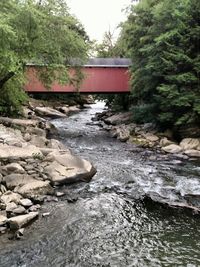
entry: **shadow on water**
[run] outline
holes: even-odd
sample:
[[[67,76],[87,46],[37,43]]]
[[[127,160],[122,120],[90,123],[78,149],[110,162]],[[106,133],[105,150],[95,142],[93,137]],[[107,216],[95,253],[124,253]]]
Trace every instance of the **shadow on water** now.
[[[0,237],[0,266],[4,267],[19,266],[24,267],[29,266],[46,267],[44,266],[81,267],[129,267],[136,266],[140,267],[150,266],[154,267],[161,266],[186,266],[191,267],[200,265],[200,216],[184,209],[171,208],[159,202],[167,203],[178,202],[188,205],[187,195],[200,192],[200,168],[198,163],[178,161],[164,158],[162,154],[156,154],[150,151],[134,149],[131,145],[122,143],[109,137],[109,135],[96,125],[91,125],[91,118],[96,112],[104,110],[102,105],[97,104],[67,119],[54,120],[53,123],[59,128],[61,140],[77,154],[93,162],[98,171],[91,182],[67,186],[62,188],[63,191],[74,196],[78,196],[78,201],[72,204],[68,203],[65,196],[58,202],[44,205],[42,209],[51,213],[49,217],[41,218],[26,229],[24,239],[14,242],[8,240],[6,236]],[[150,155],[154,155],[154,160],[150,159]],[[198,200],[195,205],[199,205]]]

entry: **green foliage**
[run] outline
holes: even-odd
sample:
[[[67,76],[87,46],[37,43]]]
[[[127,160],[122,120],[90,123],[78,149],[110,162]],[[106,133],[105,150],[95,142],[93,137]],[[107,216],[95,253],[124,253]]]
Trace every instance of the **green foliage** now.
[[[132,6],[128,19],[123,25],[123,40],[125,40],[127,54],[131,57],[133,64],[131,69],[132,99],[135,120],[139,122],[154,121],[158,124],[164,127],[172,127],[175,125],[200,124],[200,118],[200,39],[200,1],[196,0],[141,0],[137,6]]]
[[[79,58],[80,65],[86,59],[89,41],[83,27],[77,19],[70,14],[65,0],[1,0],[0,5],[0,96],[0,113],[9,115],[18,114],[21,105],[26,99],[22,90],[24,84],[26,79],[26,64],[34,63],[46,66],[42,71],[38,72],[38,76],[48,88],[55,79],[61,83],[73,83],[78,88],[83,77],[79,68],[77,68],[73,77],[67,74],[67,66],[70,66],[72,58]]]

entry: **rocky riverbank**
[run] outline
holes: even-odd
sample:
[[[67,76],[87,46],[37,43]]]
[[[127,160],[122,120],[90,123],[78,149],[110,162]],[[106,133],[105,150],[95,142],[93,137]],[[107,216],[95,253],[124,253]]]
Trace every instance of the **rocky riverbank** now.
[[[41,204],[45,201],[55,200],[63,194],[59,190],[59,186],[80,181],[89,182],[96,172],[96,170],[90,162],[76,156],[58,140],[49,138],[47,136],[56,134],[56,128],[45,118],[52,118],[65,117],[71,113],[79,111],[79,107],[60,106],[55,109],[51,107],[46,107],[41,103],[37,107],[38,101],[29,102],[29,107],[24,108],[24,114],[25,118],[21,119],[16,119],[0,117],[0,233],[4,233],[10,230],[14,230],[14,237],[19,238],[23,233],[23,228],[31,221],[38,217],[40,213]]]
[[[186,159],[191,158],[200,158],[200,138],[194,138],[190,137],[184,138],[178,143],[173,137],[172,131],[168,130],[164,132],[159,132],[156,128],[154,124],[148,123],[141,125],[136,124],[131,122],[131,112],[127,112],[119,113],[115,114],[110,111],[106,111],[96,115],[95,120],[100,121],[99,124],[101,126],[106,130],[110,132],[111,136],[118,139],[123,142],[133,143],[141,147],[143,147],[155,149],[167,154],[172,154],[180,158]]]

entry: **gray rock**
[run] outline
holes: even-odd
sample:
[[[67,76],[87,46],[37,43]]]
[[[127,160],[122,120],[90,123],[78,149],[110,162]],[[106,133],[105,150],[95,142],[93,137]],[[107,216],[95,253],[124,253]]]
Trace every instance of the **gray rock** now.
[[[0,215],[0,226],[2,226],[6,224],[7,222],[7,217],[3,215]]]
[[[48,143],[48,139],[47,141],[46,137],[42,136],[39,136],[33,135],[30,142],[31,144],[36,146],[37,147],[46,147]]]
[[[22,186],[24,185],[35,181],[36,180],[29,175],[25,174],[12,174],[5,176],[3,179],[3,180],[6,185],[8,189],[12,190],[16,187],[18,186]]]
[[[184,150],[190,150],[197,149],[200,145],[200,140],[196,138],[187,138],[183,139],[180,143],[181,148]]]
[[[31,182],[27,184],[22,185],[24,186],[19,186],[15,188],[15,192],[16,192],[22,195],[23,197],[33,199],[38,198],[36,197],[50,194],[53,194],[54,192],[53,188],[50,186],[50,182],[48,181],[39,181],[35,180],[34,182]]]
[[[132,112],[126,112],[124,113],[120,113],[113,115],[112,116],[105,119],[104,118],[105,123],[109,124],[116,125],[129,122],[131,120],[132,116]]]
[[[8,219],[8,223],[11,229],[14,229],[12,230],[23,228],[21,227],[25,226],[34,219],[38,217],[39,213],[37,212],[30,212],[29,214],[23,215],[18,216],[14,217]]]
[[[34,212],[41,208],[42,207],[38,204],[31,206],[29,209],[30,212]]]
[[[60,118],[58,117],[62,118],[67,116],[66,115],[52,108],[48,107],[37,107],[36,106],[35,111],[38,115],[45,116],[53,118]]]
[[[0,159],[7,159],[11,160],[13,159],[17,160],[29,158],[33,158],[36,154],[37,155],[43,156],[41,152],[37,147],[33,145],[29,145],[22,147],[11,146],[5,145],[0,144]]]
[[[184,151],[185,154],[190,157],[200,157],[200,151],[199,150],[191,149],[189,150]]]
[[[27,199],[21,199],[19,203],[23,206],[25,207],[29,207],[33,205],[33,202],[29,199],[25,198]]]
[[[165,137],[161,139],[159,144],[160,144],[161,147],[165,147],[169,145],[173,144],[175,143],[169,140]]]
[[[174,144],[170,144],[172,145],[169,145],[165,147],[164,147],[161,149],[168,153],[178,153],[182,152],[182,148],[179,146]]]
[[[18,207],[16,203],[12,202],[11,202],[7,204],[6,207],[6,212],[11,212]]]
[[[3,195],[7,190],[6,187],[2,184],[0,184],[0,191]]]
[[[21,201],[20,200],[22,197],[20,194],[9,191],[7,191],[7,192],[3,194],[0,198],[1,201],[7,205],[8,203],[13,202],[17,204]]]
[[[4,169],[8,174],[11,173],[17,173],[21,174],[25,173],[25,172],[24,168],[17,163],[12,163],[10,164],[9,164],[3,167],[3,171]]]
[[[82,181],[89,182],[96,172],[96,170],[91,163],[85,160],[84,160],[70,154],[50,153],[45,159],[51,162],[48,166],[47,165],[44,169],[45,174],[47,174],[52,183],[57,184],[61,183],[62,184],[69,183],[78,182]]]
[[[26,209],[22,206],[21,205],[17,206],[14,210],[13,208],[12,213],[17,215],[18,214],[25,214],[26,213]]]

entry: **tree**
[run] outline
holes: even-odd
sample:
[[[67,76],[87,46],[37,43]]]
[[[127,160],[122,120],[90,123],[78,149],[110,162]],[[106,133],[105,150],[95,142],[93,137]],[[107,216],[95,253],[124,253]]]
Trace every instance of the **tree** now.
[[[200,2],[197,0],[176,0],[172,1],[168,0],[141,0],[137,6],[133,6],[127,21],[124,25],[123,29],[128,51],[133,63],[131,70],[132,78],[132,100],[134,117],[137,122],[155,122],[165,128],[183,125],[200,124],[200,81],[199,77],[200,67],[200,34]]]
[[[25,94],[22,89],[26,78],[26,65],[29,63],[43,64],[45,67],[38,72],[39,78],[49,86],[54,79],[64,83],[79,83],[82,77],[79,69],[77,69],[76,76],[72,78],[68,75],[67,68],[70,65],[73,58],[79,58],[79,64],[87,57],[88,41],[88,37],[79,21],[70,14],[65,0],[2,0],[0,3],[0,58],[1,62],[0,69],[0,113],[10,115],[18,113],[22,103],[26,98]]]

